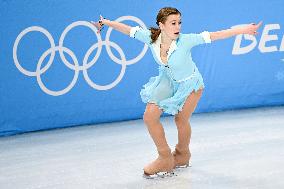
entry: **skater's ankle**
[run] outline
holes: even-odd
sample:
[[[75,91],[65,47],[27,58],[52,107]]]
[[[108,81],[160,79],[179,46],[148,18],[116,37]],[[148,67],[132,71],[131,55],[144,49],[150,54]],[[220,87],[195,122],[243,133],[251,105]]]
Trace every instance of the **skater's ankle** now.
[[[158,152],[159,158],[163,159],[166,158],[172,158],[171,149],[169,148],[165,148],[163,149],[158,149]]]
[[[157,148],[158,153],[161,154],[167,154],[171,153],[171,149],[169,147],[166,147],[162,148]]]
[[[177,144],[175,147],[175,151],[178,153],[189,153],[189,146],[187,145],[181,145]]]

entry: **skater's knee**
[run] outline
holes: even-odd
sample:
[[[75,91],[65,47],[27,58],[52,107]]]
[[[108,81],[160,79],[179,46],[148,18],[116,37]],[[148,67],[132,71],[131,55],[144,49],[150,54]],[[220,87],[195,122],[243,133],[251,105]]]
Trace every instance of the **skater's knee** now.
[[[148,125],[151,124],[159,123],[160,119],[160,116],[162,112],[157,105],[149,103],[148,103],[145,110],[143,117],[144,122]]]
[[[178,115],[174,117],[175,121],[176,124],[180,125],[184,125],[189,123],[189,117],[187,116]]]
[[[145,111],[144,115],[143,116],[143,120],[147,125],[152,124],[158,123],[160,118],[160,117],[156,115],[149,111]]]

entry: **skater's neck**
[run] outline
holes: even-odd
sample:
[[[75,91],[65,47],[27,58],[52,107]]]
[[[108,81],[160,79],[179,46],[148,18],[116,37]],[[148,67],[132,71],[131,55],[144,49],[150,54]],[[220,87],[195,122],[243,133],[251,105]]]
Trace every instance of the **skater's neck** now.
[[[161,35],[161,44],[163,44],[165,46],[170,46],[171,42],[172,44],[173,39],[169,38],[167,35],[162,32]]]

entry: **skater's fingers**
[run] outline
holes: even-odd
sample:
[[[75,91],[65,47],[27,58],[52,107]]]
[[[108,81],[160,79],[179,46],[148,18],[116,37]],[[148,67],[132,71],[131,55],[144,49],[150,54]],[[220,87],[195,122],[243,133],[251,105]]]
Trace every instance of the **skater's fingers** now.
[[[102,23],[103,19],[105,19],[101,14],[100,16],[100,20]]]
[[[263,21],[260,21],[257,25],[257,29],[262,25]]]

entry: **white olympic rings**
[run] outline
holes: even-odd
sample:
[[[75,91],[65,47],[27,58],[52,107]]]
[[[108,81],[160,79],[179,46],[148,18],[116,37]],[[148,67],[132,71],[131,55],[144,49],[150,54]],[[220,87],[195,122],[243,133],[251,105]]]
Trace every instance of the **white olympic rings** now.
[[[97,34],[97,30],[95,26],[89,22],[85,21],[78,21],[72,23],[64,29],[59,39],[59,44],[57,47],[51,34],[45,29],[41,27],[37,26],[32,26],[25,29],[18,35],[14,43],[13,50],[13,56],[14,62],[19,71],[28,76],[32,76],[36,77],[40,88],[46,93],[50,95],[57,96],[62,95],[68,92],[73,88],[77,81],[80,71],[82,71],[85,79],[88,84],[95,89],[100,90],[108,90],[116,86],[121,80],[125,74],[126,66],[137,63],[145,54],[147,52],[148,46],[145,44],[142,50],[138,56],[130,60],[127,60],[123,51],[118,45],[110,40],[110,34],[113,29],[109,27],[106,33],[105,41],[102,41],[100,34]],[[22,67],[18,59],[17,52],[19,43],[24,36],[30,32],[40,32],[44,34],[48,39],[50,44],[50,48],[43,53],[39,59],[37,64],[36,71],[30,71]],[[97,38],[98,42],[92,45],[87,51],[83,59],[82,65],[79,65],[78,60],[73,51],[65,47],[64,46],[64,40],[68,32],[72,29],[78,26],[85,26],[91,29],[95,34]],[[89,78],[87,70],[94,65],[97,61],[100,55],[102,50],[102,46],[106,46],[106,50],[110,58],[116,63],[121,65],[121,69],[120,73],[116,79],[112,83],[105,85],[99,85],[95,83]],[[41,75],[47,71],[52,64],[55,56],[56,51],[58,51],[61,59],[64,64],[70,69],[75,70],[74,76],[70,84],[65,88],[61,90],[57,91],[51,90],[46,87],[43,83],[41,79]],[[138,23],[141,27],[146,28],[145,24],[141,20],[136,17],[132,16],[123,16],[114,21],[121,22],[126,20],[130,20]],[[112,52],[110,47],[113,47],[119,54],[120,58],[117,58]],[[88,62],[89,57],[96,48],[97,50],[96,54],[93,59]],[[65,57],[64,53],[67,53],[71,58],[74,63],[70,63]],[[42,64],[46,57],[50,54],[48,62],[41,68]]]

